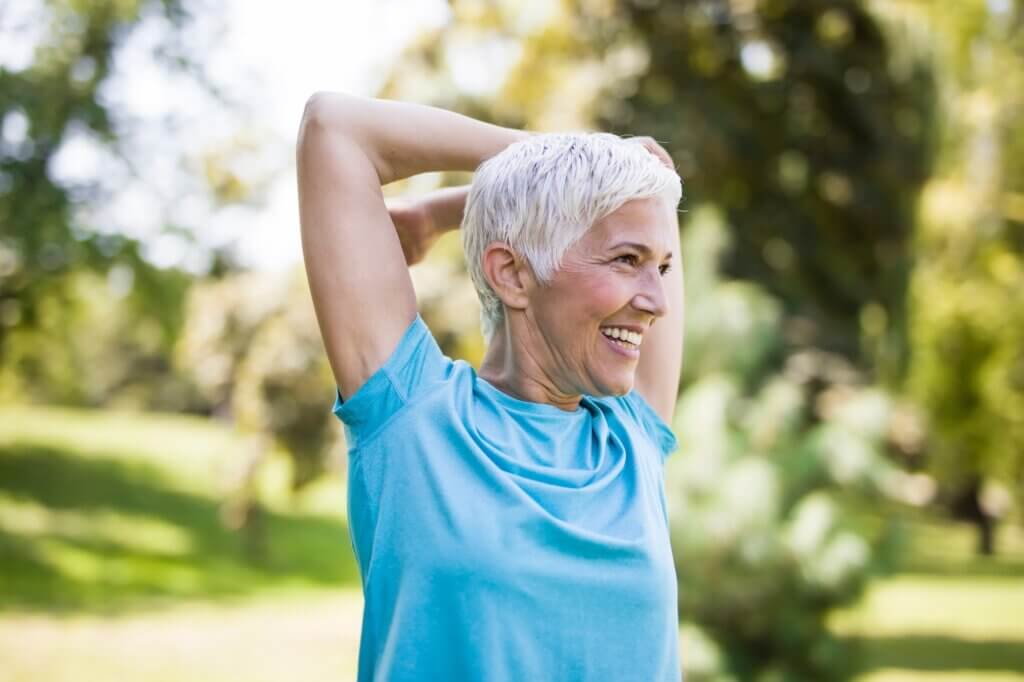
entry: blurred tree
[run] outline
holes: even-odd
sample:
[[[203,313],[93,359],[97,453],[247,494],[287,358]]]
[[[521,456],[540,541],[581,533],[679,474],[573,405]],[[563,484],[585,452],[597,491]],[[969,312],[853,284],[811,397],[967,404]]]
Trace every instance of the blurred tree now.
[[[928,466],[943,487],[943,497],[953,513],[978,525],[980,553],[994,553],[995,521],[1009,514],[1012,490],[1020,509],[1024,500],[1024,118],[1024,3],[972,1],[931,6],[909,2],[887,6],[900,40],[910,49],[931,55],[943,75],[942,129],[938,137],[938,171],[923,191],[917,240],[918,256],[911,292],[911,330],[914,352],[907,389],[926,407],[931,420]]]
[[[66,273],[62,297],[47,296],[37,301],[36,321],[32,327],[23,326],[9,333],[3,362],[0,366],[0,400],[100,407],[205,413],[209,408],[192,381],[172,364],[164,321],[179,307],[192,278],[176,270],[140,270],[160,280],[148,284],[168,300],[160,316],[148,314],[143,298],[129,296],[135,271],[121,263],[112,267],[106,276],[80,267]]]
[[[888,500],[903,501],[909,477],[889,461],[895,422],[903,412],[895,399],[871,384],[852,362],[837,353],[810,348],[789,355],[781,368],[773,359],[785,342],[780,328],[783,305],[759,284],[723,279],[718,265],[732,244],[719,211],[705,207],[692,213],[683,243],[689,305],[686,347],[688,386],[681,399],[673,426],[680,439],[680,451],[666,464],[666,483],[685,640],[703,654],[682,657],[689,681],[764,680],[844,680],[856,666],[855,652],[831,636],[824,624],[827,611],[857,599],[871,575],[892,562],[899,527],[889,523],[868,534],[845,509],[852,500],[877,505]]]
[[[28,58],[17,64],[8,59],[0,64],[0,349],[0,358],[13,331],[38,327],[45,301],[59,307],[72,304],[68,274],[83,268],[105,272],[115,263],[131,272],[131,293],[144,302],[145,316],[159,321],[167,346],[178,330],[181,287],[173,286],[142,257],[140,243],[115,234],[97,232],[76,209],[103,198],[102,177],[92,177],[76,183],[61,181],[54,172],[60,150],[68,141],[87,140],[90,146],[117,154],[118,138],[111,101],[102,91],[112,73],[116,51],[137,26],[158,16],[165,28],[154,54],[163,65],[201,80],[194,44],[184,44],[180,38],[192,18],[185,2],[177,0],[91,0],[86,2],[36,1],[0,5],[0,31],[9,51],[23,50]]]
[[[332,466],[342,468],[329,454],[340,451],[340,433],[329,407],[335,387],[320,337],[304,272],[297,270],[284,278],[275,278],[263,273],[239,273],[195,285],[190,293],[185,327],[177,351],[179,366],[190,375],[217,412],[233,421],[251,439],[248,454],[224,507],[224,519],[230,527],[244,528],[251,557],[265,559],[261,501],[257,490],[261,466],[274,448],[280,448],[290,458],[292,490],[303,488]]]

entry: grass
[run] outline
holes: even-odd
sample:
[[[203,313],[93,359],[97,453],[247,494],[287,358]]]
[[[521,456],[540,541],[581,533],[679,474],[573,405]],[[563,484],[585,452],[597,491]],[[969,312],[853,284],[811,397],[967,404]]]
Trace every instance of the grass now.
[[[271,598],[264,596],[232,604],[187,603],[155,611],[137,612],[111,617],[92,614],[66,615],[59,617],[30,613],[9,614],[0,619],[0,677],[3,682],[88,682],[114,680],[144,680],[148,682],[180,682],[184,680],[229,680],[241,682],[278,682],[285,680],[355,682],[362,598],[358,590],[333,590]]]
[[[0,592],[0,610],[88,611],[108,613],[149,608],[186,599],[233,599],[273,590],[359,586],[344,515],[343,486],[336,480],[327,487],[340,495],[332,510],[289,511],[281,484],[264,516],[263,530],[267,551],[255,561],[242,534],[228,530],[221,521],[221,475],[244,454],[244,442],[228,429],[203,419],[125,414],[92,414],[69,410],[0,408],[0,574],[5,588]]]
[[[998,556],[987,558],[974,554],[975,530],[967,524],[935,521],[919,514],[906,517],[908,550],[893,575],[874,581],[856,606],[833,613],[829,625],[834,632],[856,643],[863,657],[858,682],[1000,682],[1024,679],[1024,534],[1019,527],[1004,525],[997,536]]]
[[[247,443],[223,425],[196,418],[0,406],[0,662],[0,682],[129,679],[165,682],[202,679],[263,680],[293,679],[346,681],[354,679],[362,601],[344,515],[344,483],[335,477],[295,501],[285,495],[286,468],[276,459],[262,482],[269,552],[260,562],[248,558],[243,538],[220,523],[224,480],[243,456]],[[1024,682],[1024,536],[1018,528],[1004,526],[998,538],[1000,556],[989,559],[974,556],[972,528],[919,516],[907,518],[907,553],[892,576],[876,580],[858,604],[831,615],[831,630],[860,647],[864,659],[858,682]],[[879,518],[864,517],[866,526],[878,526]]]

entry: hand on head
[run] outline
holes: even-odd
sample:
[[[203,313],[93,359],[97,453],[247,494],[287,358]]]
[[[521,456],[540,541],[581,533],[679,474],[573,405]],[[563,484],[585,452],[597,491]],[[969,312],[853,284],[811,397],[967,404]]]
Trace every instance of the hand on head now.
[[[407,266],[411,266],[422,261],[432,246],[440,236],[441,232],[436,226],[429,213],[424,207],[409,200],[392,200],[388,205],[388,212],[397,232]]]
[[[675,166],[670,156],[664,148],[653,138],[649,136],[638,136],[636,137],[628,138],[628,141],[642,145],[655,156],[668,168],[674,171],[676,170]]]

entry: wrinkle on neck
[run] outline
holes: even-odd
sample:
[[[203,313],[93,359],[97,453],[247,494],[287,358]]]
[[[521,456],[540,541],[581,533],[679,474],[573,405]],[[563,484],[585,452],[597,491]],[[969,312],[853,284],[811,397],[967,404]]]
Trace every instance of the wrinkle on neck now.
[[[532,329],[517,330],[516,327],[525,326],[527,321],[523,319],[518,320],[519,324],[512,323],[506,315],[503,325],[495,331],[477,374],[500,390],[521,400],[552,405],[566,411],[574,411],[580,406],[581,394],[571,395],[558,390],[553,380],[548,376],[530,343],[513,342],[513,338],[530,338]]]

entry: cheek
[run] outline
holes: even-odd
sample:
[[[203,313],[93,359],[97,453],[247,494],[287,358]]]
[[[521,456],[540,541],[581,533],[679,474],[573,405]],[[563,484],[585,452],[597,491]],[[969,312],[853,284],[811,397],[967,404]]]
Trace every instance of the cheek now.
[[[614,315],[628,303],[630,294],[626,279],[623,275],[607,269],[596,269],[564,272],[555,285],[545,293],[543,305],[546,322],[561,331],[570,339],[583,343],[587,335],[578,334],[581,329],[595,327]]]
[[[559,297],[559,303],[566,317],[570,317],[578,324],[590,324],[599,323],[609,315],[609,310],[613,311],[618,307],[616,303],[620,296],[619,289],[611,277],[591,275],[589,276],[576,278],[571,287],[564,288],[555,295]]]
[[[615,282],[613,277],[594,278],[586,283],[581,283],[581,287],[572,301],[572,310],[566,310],[564,315],[558,323],[562,326],[563,336],[568,346],[574,348],[573,354],[580,358],[591,358],[595,352],[601,358],[604,351],[598,349],[603,343],[598,328],[609,320],[616,318],[616,313],[623,309],[624,302],[629,298],[623,298],[623,288]]]
[[[603,319],[613,314],[622,308],[629,300],[628,288],[623,278],[613,273],[609,273],[603,276],[592,278],[586,285],[587,298],[590,311],[594,316]]]

